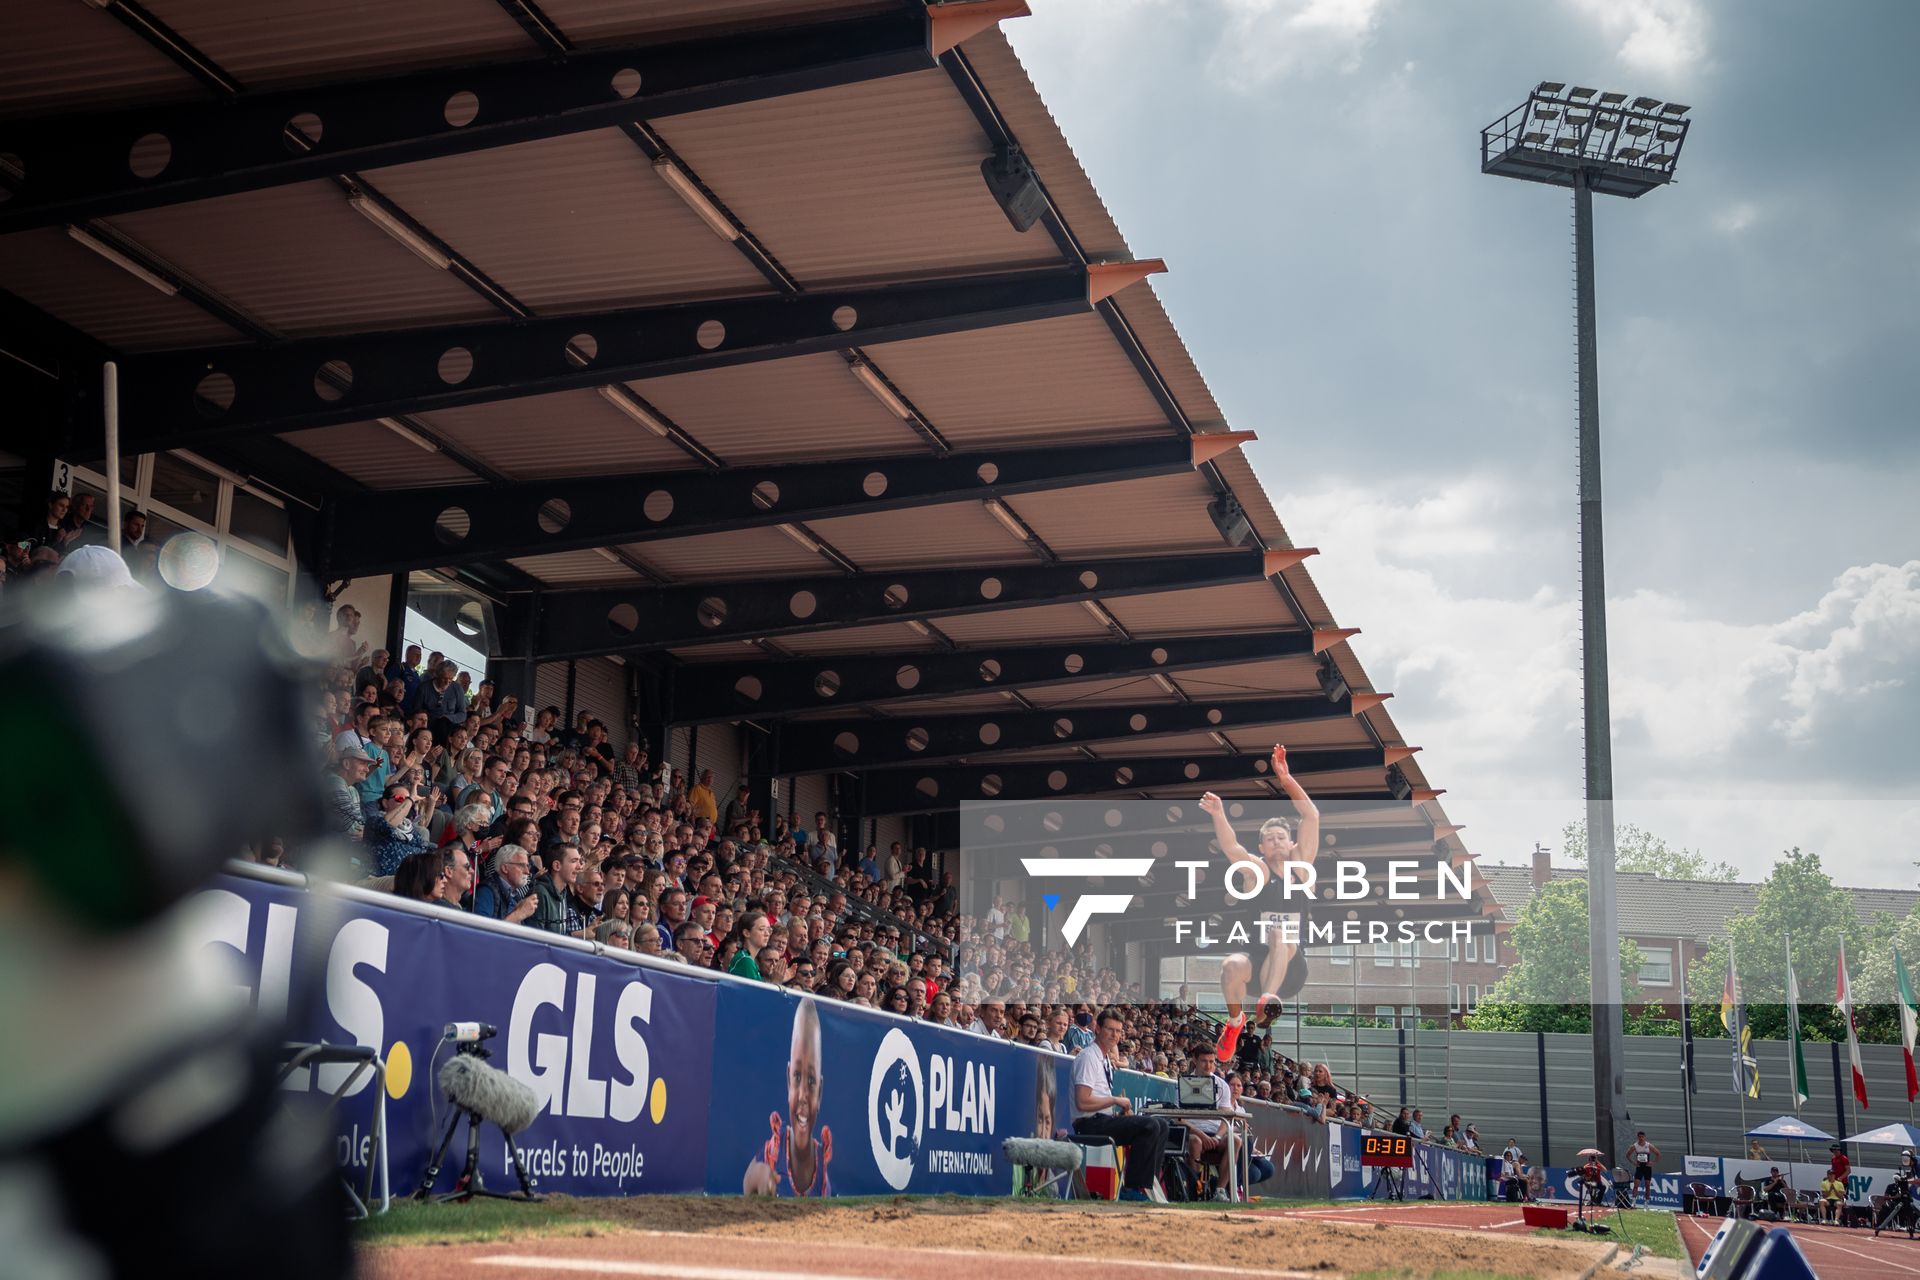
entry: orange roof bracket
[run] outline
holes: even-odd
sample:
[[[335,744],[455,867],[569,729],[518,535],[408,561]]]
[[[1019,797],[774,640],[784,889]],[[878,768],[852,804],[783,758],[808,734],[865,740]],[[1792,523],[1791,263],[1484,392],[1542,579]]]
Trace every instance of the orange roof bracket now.
[[[1423,748],[1404,746],[1388,746],[1383,749],[1384,763],[1388,765],[1398,764],[1410,758]]]
[[[928,44],[931,55],[937,58],[973,36],[1006,19],[1029,16],[1030,10],[1025,0],[971,0],[965,3],[941,3],[928,5]]]
[[[1256,432],[1218,432],[1207,434],[1195,434],[1191,440],[1193,466],[1198,467],[1246,442],[1257,439]]]
[[[1445,789],[1415,788],[1412,797],[1412,804],[1416,807],[1430,802],[1445,794]]]
[[[1155,258],[1125,262],[1089,264],[1087,268],[1089,305],[1095,304],[1153,274],[1163,273],[1168,269],[1163,260]]]
[[[1464,829],[1464,824],[1438,823],[1434,828],[1435,839],[1440,840],[1451,836]]]
[[[1297,565],[1310,556],[1318,554],[1318,548],[1308,547],[1304,548],[1276,549],[1264,551],[1263,559],[1264,563],[1263,572],[1265,576],[1270,576]]]
[[[1356,716],[1379,706],[1386,700],[1392,697],[1392,693],[1356,692],[1350,695],[1350,705],[1351,713]]]
[[[1316,629],[1313,634],[1313,653],[1319,654],[1361,633],[1359,628],[1344,628],[1342,629]]]

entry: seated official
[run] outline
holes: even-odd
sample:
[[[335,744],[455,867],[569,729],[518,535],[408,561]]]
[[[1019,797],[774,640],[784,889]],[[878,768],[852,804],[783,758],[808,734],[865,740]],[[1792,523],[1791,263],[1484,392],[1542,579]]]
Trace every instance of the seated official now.
[[[1829,1169],[1819,1185],[1820,1207],[1823,1221],[1839,1222],[1842,1208],[1847,1198],[1846,1184],[1834,1175],[1833,1171]]]
[[[1223,1167],[1227,1148],[1225,1121],[1195,1118],[1183,1121],[1187,1133],[1186,1156],[1188,1167],[1197,1175],[1203,1166]],[[1215,1070],[1218,1062],[1213,1045],[1202,1042],[1189,1046],[1188,1074],[1210,1076],[1213,1087],[1215,1108],[1224,1111],[1236,1110],[1230,1086]],[[1230,1198],[1224,1182],[1213,1193],[1213,1200],[1226,1201]]]
[[[1078,1134],[1109,1137],[1126,1150],[1122,1200],[1145,1201],[1165,1153],[1170,1125],[1164,1118],[1133,1115],[1131,1103],[1114,1092],[1115,1057],[1125,1024],[1119,1012],[1108,1008],[1097,1017],[1093,1041],[1078,1052],[1072,1069],[1074,1129]]]
[[[1786,1178],[1777,1166],[1772,1166],[1768,1177],[1762,1185],[1761,1193],[1763,1206],[1766,1212],[1778,1218],[1786,1218],[1791,1195]]]

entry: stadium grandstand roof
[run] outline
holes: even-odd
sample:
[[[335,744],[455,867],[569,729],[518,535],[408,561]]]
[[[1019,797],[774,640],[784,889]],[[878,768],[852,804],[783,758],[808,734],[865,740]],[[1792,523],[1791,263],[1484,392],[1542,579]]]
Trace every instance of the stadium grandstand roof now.
[[[1274,796],[1265,755],[1282,740],[1314,796],[1380,800],[1430,859],[1469,856],[1341,625],[1329,608],[1145,275],[1162,269],[1123,238],[996,23],[1025,11],[1017,0],[932,5],[894,0],[283,0],[15,0],[0,51],[0,341],[8,393],[55,405],[71,457],[99,457],[98,360],[120,360],[123,453],[182,448],[308,503],[303,556],[322,579],[438,568],[487,592],[514,618],[507,658],[614,653],[673,675],[675,718],[782,725],[780,772],[862,771],[869,813],[925,811],[982,795]],[[47,447],[17,414],[0,444],[27,457]]]

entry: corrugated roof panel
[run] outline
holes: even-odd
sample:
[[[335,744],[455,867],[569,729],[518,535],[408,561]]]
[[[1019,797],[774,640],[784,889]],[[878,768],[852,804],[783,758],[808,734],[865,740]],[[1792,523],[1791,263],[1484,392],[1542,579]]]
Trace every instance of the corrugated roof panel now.
[[[1284,602],[1268,581],[1262,580],[1196,589],[1116,598],[1105,602],[1107,609],[1136,638],[1189,634],[1206,634],[1257,627],[1285,628],[1293,623]]]
[[[1172,679],[1194,699],[1225,696],[1278,696],[1319,692],[1318,667],[1314,659],[1304,656],[1173,673]]]
[[[167,295],[123,271],[70,238],[63,228],[49,227],[0,237],[0,287],[109,345],[132,351],[197,343],[216,344],[241,340],[241,336],[184,298]]]
[[[324,179],[115,216],[110,223],[132,240],[201,281],[257,320],[289,336],[373,330],[496,316],[499,312],[447,271],[436,270],[351,209],[344,194],[331,182]]]
[[[441,454],[428,453],[377,424],[365,422],[307,430],[284,436],[289,443],[329,464],[354,479],[373,488],[399,488],[475,482],[476,477]]]
[[[882,570],[891,568],[1039,564],[1039,559],[1031,549],[995,521],[980,502],[955,502],[928,508],[882,512],[808,522],[808,529],[864,569]]]
[[[985,32],[966,42],[961,50],[1036,170],[1064,220],[1092,260],[1130,257],[1128,246],[1004,34],[997,30]]]
[[[896,455],[925,451],[926,442],[885,408],[853,378],[844,359],[831,353],[683,373],[631,383],[634,390],[729,464]]]
[[[754,528],[631,545],[629,551],[676,582],[734,581],[768,577],[793,577],[838,572],[830,562],[789,539],[775,528]]]
[[[1114,680],[1084,682],[1034,688],[1026,694],[1035,705],[1047,709],[1062,709],[1078,704],[1102,705],[1116,703],[1138,704],[1142,710],[1150,713],[1153,708],[1177,705],[1148,675]]]
[[[1010,712],[1020,710],[1002,691],[977,693],[890,703],[876,709],[882,713],[877,722],[896,721],[910,723],[915,719],[937,714],[966,714]],[[803,718],[845,718],[848,708],[840,707],[823,714],[815,714]]]
[[[970,645],[1058,643],[1075,640],[1097,641],[1109,638],[1108,631],[1078,604],[1057,604],[1005,610],[936,619],[936,625],[959,644]]]
[[[439,410],[420,415],[423,422],[479,461],[517,480],[693,469],[698,464],[679,447],[651,433],[618,412],[593,390],[579,389],[554,394]]]
[[[975,449],[1002,443],[1036,443],[1048,437],[1098,428],[1103,439],[1167,433],[1166,420],[1098,316],[1086,313],[1020,324],[877,345],[867,348],[877,366],[956,448]]]
[[[777,642],[782,649],[796,656],[821,657],[844,655],[856,656],[868,653],[900,653],[904,665],[911,665],[912,652],[927,650],[927,641],[903,623],[883,623],[802,633],[779,637]]]
[[[1183,340],[1178,333],[1154,290],[1152,280],[1114,295],[1113,302],[1155,367],[1177,403],[1193,423],[1203,426],[1221,421],[1222,413]]]
[[[145,0],[147,8],[247,88],[369,75],[385,70],[466,63],[477,59],[536,53],[529,38],[500,6],[467,0],[408,0],[402,5],[386,0],[274,0],[269,4],[237,4],[230,0]]]
[[[368,173],[375,185],[529,308],[548,313],[644,303],[663,299],[763,292],[767,281],[733,246],[718,237],[654,174],[647,156],[619,130],[601,130],[409,164]]]
[[[986,187],[978,164],[990,151],[985,135],[943,71],[929,71],[660,119],[655,128],[709,188],[802,284],[908,277],[1061,261],[1045,231],[1014,232]]]
[[[1212,492],[1197,471],[1160,477],[1055,490],[1009,498],[1006,502],[1059,556],[1069,559],[1227,550],[1207,511]]]
[[[897,9],[896,0],[652,0],[640,7],[631,0],[542,0],[542,12],[572,40],[582,44],[622,43],[629,39],[693,30],[706,31],[734,26],[780,25],[805,21],[812,17]]]
[[[738,641],[673,649],[668,651],[677,659],[690,663],[746,662],[764,660],[772,656],[758,646],[746,641]]]
[[[111,14],[72,0],[6,0],[0,42],[0,112],[7,115],[48,114],[63,110],[92,109],[167,99],[194,99],[205,95],[196,81]]]
[[[1271,726],[1251,726],[1225,731],[1225,736],[1242,752],[1264,757],[1276,742],[1282,742],[1290,748],[1328,749],[1371,747],[1373,741],[1361,730],[1358,720],[1293,723]]]
[[[609,560],[594,551],[588,550],[511,558],[510,563],[548,584],[571,586],[640,586],[643,580],[631,570]]]

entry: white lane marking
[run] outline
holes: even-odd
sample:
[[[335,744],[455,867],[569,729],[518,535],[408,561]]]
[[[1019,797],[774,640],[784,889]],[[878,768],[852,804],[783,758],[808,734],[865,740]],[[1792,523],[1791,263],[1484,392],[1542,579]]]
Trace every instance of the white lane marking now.
[[[809,1272],[775,1271],[636,1261],[546,1257],[527,1255],[498,1255],[474,1259],[484,1265],[600,1275],[625,1276],[671,1277],[680,1280],[876,1280],[872,1277],[858,1277]]]
[[[1824,1239],[1818,1240],[1802,1240],[1805,1247],[1831,1249],[1873,1262],[1880,1266],[1890,1267],[1903,1272],[1920,1275],[1920,1268],[1902,1265],[1888,1259],[1845,1247]]]

